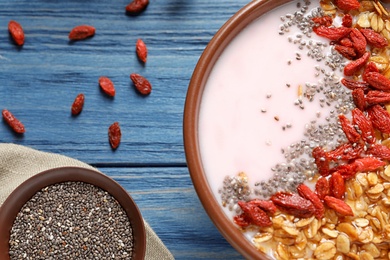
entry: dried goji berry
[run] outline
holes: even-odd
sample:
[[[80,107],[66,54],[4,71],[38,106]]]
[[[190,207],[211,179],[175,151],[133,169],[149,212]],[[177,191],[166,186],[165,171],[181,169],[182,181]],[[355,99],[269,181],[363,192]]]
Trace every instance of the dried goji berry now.
[[[387,39],[380,34],[371,29],[361,28],[360,30],[367,40],[368,44],[376,48],[383,48],[387,46],[388,44],[388,43]]]
[[[7,109],[3,109],[2,114],[3,118],[13,131],[19,134],[21,134],[25,133],[25,128],[23,124],[9,111]]]
[[[345,46],[344,45],[336,44],[334,47],[334,49],[344,57],[350,60],[354,60],[355,59],[357,55],[354,48]]]
[[[276,192],[271,198],[271,199],[276,206],[283,212],[290,214],[296,217],[303,218],[307,218],[313,216],[316,210],[312,202],[298,195],[298,194],[286,192]]]
[[[365,110],[366,106],[366,102],[364,92],[364,90],[360,89],[356,89],[351,92],[352,96],[355,106],[359,109],[363,111]]]
[[[347,47],[353,47],[353,44],[350,38],[346,37],[342,38],[339,42],[339,44]]]
[[[367,82],[367,74],[371,72],[379,72],[379,70],[374,62],[368,62],[365,68],[364,69],[362,76],[363,81],[366,82]]]
[[[365,66],[368,61],[370,56],[370,52],[365,52],[361,57],[353,61],[350,61],[344,68],[344,75],[348,76],[352,76]]]
[[[272,222],[269,217],[263,210],[256,206],[250,204],[243,201],[239,201],[238,204],[244,213],[249,217],[250,221],[250,223],[260,227],[265,227],[272,226]]]
[[[312,19],[313,22],[318,25],[322,25],[327,27],[331,26],[333,22],[333,18],[331,16],[325,15],[324,16],[314,17]]]
[[[99,78],[99,84],[102,90],[109,96],[114,97],[116,92],[115,87],[113,83],[108,77],[103,76]]]
[[[371,144],[375,143],[376,141],[374,130],[374,129],[371,122],[364,114],[360,109],[356,108],[352,110],[352,119],[353,124],[357,125],[361,132],[361,136],[364,142]]]
[[[349,11],[359,9],[360,5],[359,1],[357,0],[336,0],[334,1],[336,6],[343,11]]]
[[[330,171],[332,174],[336,172],[337,172],[346,180],[350,179],[355,176],[358,171],[358,165],[357,165],[353,163],[348,163],[350,164],[345,164],[339,165],[335,167],[330,169]]]
[[[388,134],[390,133],[390,115],[382,106],[378,105],[372,105],[374,106],[370,106],[367,110],[368,115],[372,123],[373,127],[379,130],[380,132]]]
[[[312,154],[313,158],[315,159],[315,163],[317,167],[318,173],[322,176],[327,176],[329,173],[329,159],[327,158],[327,154],[323,149],[322,147],[317,147],[313,149]]]
[[[365,37],[364,36],[358,29],[354,28],[353,30],[352,28],[350,35],[349,35],[351,40],[353,44],[353,46],[356,51],[357,57],[361,57],[366,51],[367,42]]]
[[[147,53],[148,55],[147,47],[143,40],[142,39],[138,39],[136,43],[136,52],[139,59],[140,60],[144,63],[146,63],[147,59]]]
[[[350,143],[346,143],[340,145],[334,149],[326,153],[326,155],[328,159],[333,161],[342,160],[352,160],[360,157],[361,153],[362,153],[363,149],[362,147],[358,145],[354,145]]]
[[[331,176],[329,180],[330,194],[334,197],[339,199],[343,199],[345,195],[346,189],[345,182],[342,176],[339,172],[334,172]]]
[[[377,158],[385,160],[390,160],[390,148],[381,144],[374,144],[370,145],[366,152],[366,153],[371,155]]]
[[[317,26],[313,27],[313,31],[318,35],[326,38],[332,41],[338,41],[340,40],[349,34],[351,30],[351,28],[343,27],[328,27],[321,25],[319,26]]]
[[[359,133],[356,130],[350,121],[345,115],[341,114],[339,115],[339,119],[342,129],[346,136],[349,142],[354,143],[359,141],[361,137]]]
[[[130,77],[137,90],[143,95],[147,95],[151,93],[152,89],[152,87],[149,81],[144,77],[138,74],[134,73],[130,75]]]
[[[244,228],[249,226],[251,223],[250,224],[250,219],[248,215],[244,213],[242,213],[242,214],[234,216],[233,219],[234,223],[239,226]]]
[[[256,206],[269,213],[272,215],[276,213],[277,209],[273,202],[269,200],[266,200],[254,199],[248,202],[248,203],[252,205]]]
[[[369,90],[365,97],[365,101],[366,101],[368,105],[382,104],[390,102],[390,93],[376,90],[371,90],[370,92]]]
[[[345,14],[342,19],[342,26],[347,27],[352,27],[353,21],[353,17],[349,14]]]
[[[330,191],[328,179],[325,177],[320,177],[317,181],[315,185],[315,192],[321,200],[323,200],[325,196],[329,195]]]
[[[22,27],[18,22],[11,20],[8,25],[8,29],[11,36],[16,44],[20,46],[24,44],[25,38],[24,32]]]
[[[314,214],[317,219],[321,219],[324,215],[325,209],[323,204],[317,194],[312,191],[309,187],[304,184],[300,184],[297,188],[298,194],[304,198],[312,202],[312,203],[315,208],[315,212]]]
[[[325,205],[332,209],[337,213],[342,216],[354,216],[354,214],[350,206],[343,201],[343,200],[330,196],[326,196],[324,199]]]
[[[370,72],[366,74],[365,73],[366,80],[372,87],[379,90],[384,91],[390,92],[390,79],[378,72]]]
[[[135,15],[139,14],[145,10],[149,3],[149,0],[134,0],[128,4],[125,9],[128,14]]]
[[[76,115],[80,114],[82,110],[84,105],[85,97],[83,93],[81,93],[77,95],[71,107],[71,111],[72,115]]]
[[[70,32],[68,38],[73,41],[86,39],[86,38],[94,36],[95,32],[95,28],[93,26],[87,25],[81,25],[74,27]]]
[[[386,162],[383,161],[379,159],[371,157],[363,157],[365,158],[360,158],[355,160],[353,163],[354,164],[357,166],[357,170],[358,172],[362,172],[373,171],[381,167],[386,165]]]
[[[112,148],[113,149],[117,149],[119,145],[121,140],[121,135],[122,137],[120,126],[118,122],[114,122],[109,128],[108,130],[108,134],[109,142]]]
[[[361,89],[364,90],[368,89],[369,85],[367,82],[362,81],[358,81],[345,78],[343,78],[342,80],[341,78],[341,83],[346,87],[351,90],[357,89]]]

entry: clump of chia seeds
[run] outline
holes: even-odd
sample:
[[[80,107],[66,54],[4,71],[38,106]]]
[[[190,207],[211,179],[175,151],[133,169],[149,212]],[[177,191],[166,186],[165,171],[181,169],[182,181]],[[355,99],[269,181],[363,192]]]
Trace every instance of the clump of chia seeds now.
[[[10,247],[9,253],[11,259],[131,259],[133,247],[133,236],[131,224],[124,210],[114,197],[105,191],[93,185],[82,182],[65,182],[47,186],[38,192],[22,207],[15,220],[11,231],[9,243]]]
[[[323,12],[320,7],[312,9],[309,13],[310,1],[297,2],[298,11],[280,17],[282,23],[279,28],[279,35],[286,37],[288,41],[298,48],[295,56],[298,63],[304,56],[319,62],[314,69],[318,82],[305,84],[302,95],[293,103],[300,108],[305,110],[305,102],[319,102],[320,108],[326,108],[326,114],[321,110],[316,112],[317,119],[308,122],[302,132],[302,140],[291,144],[281,150],[286,161],[277,164],[270,169],[274,174],[269,180],[256,182],[252,189],[247,182],[243,182],[239,175],[226,177],[219,191],[223,206],[227,207],[232,211],[240,211],[236,203],[240,200],[247,200],[258,197],[267,199],[277,191],[296,191],[296,187],[301,183],[312,178],[316,174],[317,169],[311,154],[314,147],[320,146],[330,150],[345,142],[346,138],[338,121],[338,114],[347,114],[355,107],[349,90],[341,84],[336,72],[342,72],[345,64],[345,59],[332,46],[312,38],[313,17],[324,16]],[[299,33],[295,34],[291,33],[293,27],[298,28]],[[318,123],[319,117],[324,117],[325,123]],[[307,51],[305,56],[300,51]],[[286,87],[290,87],[290,83],[286,83]],[[266,113],[266,107],[261,112]],[[291,60],[286,63],[292,65]],[[282,130],[289,130],[285,126]],[[243,193],[244,187],[247,192]]]

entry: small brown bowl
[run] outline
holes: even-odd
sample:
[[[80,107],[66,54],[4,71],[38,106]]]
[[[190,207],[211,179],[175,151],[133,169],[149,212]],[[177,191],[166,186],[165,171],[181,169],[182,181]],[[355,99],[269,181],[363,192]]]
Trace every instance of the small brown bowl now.
[[[214,196],[207,179],[202,163],[199,144],[198,129],[198,117],[203,94],[207,80],[213,67],[221,54],[230,42],[248,25],[253,21],[272,9],[291,1],[285,0],[278,1],[272,0],[261,0],[257,1],[252,1],[241,9],[222,26],[209,43],[201,56],[193,73],[188,90],[185,104],[183,124],[184,142],[187,163],[194,186],[199,197],[206,211],[213,222],[228,242],[247,259],[269,259],[266,254],[259,252],[239,230],[234,225],[231,219],[227,217],[222,208]]]
[[[43,188],[57,183],[73,181],[91,184],[106,191],[117,200],[127,214],[133,230],[133,243],[132,260],[143,260],[145,255],[146,245],[146,234],[143,219],[137,206],[130,196],[117,182],[103,174],[89,169],[76,167],[63,167],[49,170],[40,173],[30,178],[17,187],[6,200],[0,208],[0,259],[5,260],[10,259],[9,252],[9,242],[11,230],[17,215],[25,203],[31,199],[31,197]]]

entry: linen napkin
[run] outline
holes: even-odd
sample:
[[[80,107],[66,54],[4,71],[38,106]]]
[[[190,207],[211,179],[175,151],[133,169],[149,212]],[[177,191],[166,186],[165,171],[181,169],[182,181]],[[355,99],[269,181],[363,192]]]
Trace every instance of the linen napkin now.
[[[75,166],[88,168],[97,171],[97,169],[89,165],[78,160],[57,154],[44,152],[23,146],[14,144],[4,144],[0,144],[0,206],[14,189],[27,179],[40,172],[54,168],[68,166]],[[145,220],[144,220],[146,232],[146,249],[145,260],[169,260],[174,259],[174,257],[162,242]]]

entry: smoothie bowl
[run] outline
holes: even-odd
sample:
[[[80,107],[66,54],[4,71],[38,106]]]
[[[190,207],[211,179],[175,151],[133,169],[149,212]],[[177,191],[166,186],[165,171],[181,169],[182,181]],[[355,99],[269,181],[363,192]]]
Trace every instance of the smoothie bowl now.
[[[137,205],[123,188],[112,179],[101,173],[86,168],[70,167],[63,167],[42,172],[28,179],[15,189],[0,207],[0,258],[5,259],[135,259],[140,260],[144,259],[146,246],[146,234],[143,219]]]
[[[368,257],[388,259],[390,236],[390,168],[387,163],[390,158],[390,130],[384,126],[390,124],[390,79],[389,54],[390,24],[387,4],[377,1],[340,1],[253,1],[239,11],[220,29],[207,46],[194,71],[188,90],[184,114],[184,142],[189,171],[198,195],[206,211],[223,236],[246,258],[251,259],[356,259]]]

